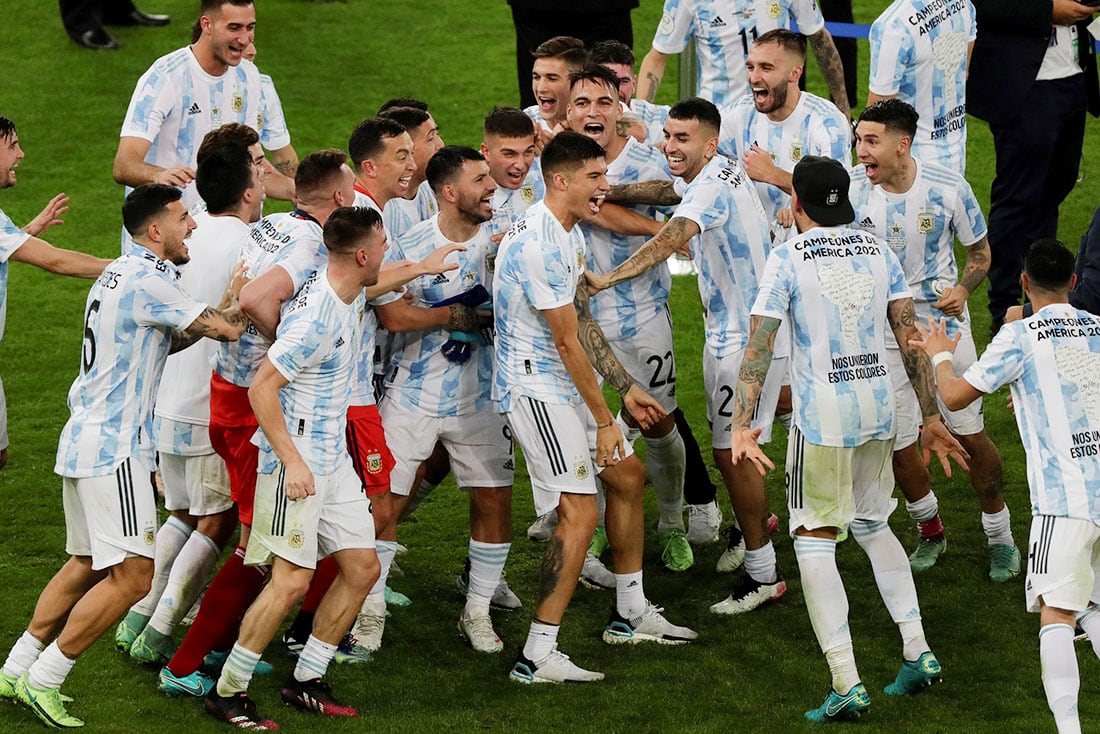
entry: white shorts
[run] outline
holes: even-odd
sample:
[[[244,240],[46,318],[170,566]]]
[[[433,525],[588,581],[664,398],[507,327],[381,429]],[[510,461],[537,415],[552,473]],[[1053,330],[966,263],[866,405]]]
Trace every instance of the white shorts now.
[[[442,442],[449,456],[456,483],[461,490],[473,487],[507,487],[512,485],[514,474],[514,455],[511,431],[503,416],[491,409],[472,414],[443,418],[424,415],[400,407],[395,401],[384,398],[379,406],[387,441],[395,462],[390,478],[392,493],[409,496],[418,467],[430,457],[437,442]]]
[[[670,414],[677,407],[676,394],[676,373],[672,325],[666,308],[639,326],[637,333],[632,338],[607,342],[615,356],[643,390],[659,402],[664,410]]]
[[[735,406],[736,387],[744,350],[737,351],[720,358],[714,355],[710,349],[705,347],[703,358],[703,374],[707,405],[707,416],[712,432],[712,448],[730,450],[732,418]],[[758,443],[764,444],[770,441],[775,412],[783,379],[787,373],[788,357],[774,357],[765,380],[750,427],[762,429]]]
[[[1040,597],[1046,606],[1077,612],[1083,611],[1092,602],[1100,600],[1100,526],[1088,520],[1042,515],[1033,517],[1029,541],[1027,577],[1025,588],[1027,612],[1040,612]]]
[[[159,453],[160,472],[165,491],[165,508],[170,511],[185,511],[194,516],[208,516],[220,513],[232,508],[228,471],[224,460],[216,453],[194,456],[182,456],[174,454]]]
[[[792,427],[789,434],[786,465],[787,501],[790,517],[790,534],[801,526],[809,530],[827,527],[845,529],[856,519],[871,522],[886,521],[898,503],[891,497],[894,481],[892,466],[893,440],[872,440],[857,447],[818,446],[808,443],[797,427]]]
[[[895,395],[897,432],[895,442],[895,450],[901,450],[916,442],[923,419],[918,399],[903,365],[899,349],[887,349],[887,363]],[[937,394],[937,401],[941,415],[949,429],[956,435],[972,435],[981,432],[984,428],[983,402],[981,398],[958,411],[948,410]],[[975,343],[969,329],[964,328],[953,358],[953,372],[960,377],[977,359]]]
[[[315,494],[303,500],[291,501],[286,496],[284,482],[285,468],[280,464],[272,474],[258,473],[257,478],[253,522],[245,557],[246,565],[269,565],[276,555],[299,567],[314,569],[318,559],[345,549],[373,549],[375,545],[375,530],[371,506],[349,455],[344,457],[334,474],[314,475]]]
[[[63,478],[63,502],[66,525],[66,551],[69,555],[91,557],[93,570],[101,570],[117,565],[129,556],[154,557],[157,522],[156,492],[150,480],[152,474],[138,462],[127,458],[109,475],[86,478]]]
[[[596,424],[584,402],[574,405],[545,403],[526,396],[519,396],[513,403],[513,411],[504,414],[524,455],[533,493],[536,512],[540,516],[557,508],[560,493],[596,494],[595,476],[604,469],[596,464]],[[633,454],[632,445],[624,439],[625,451],[619,458],[624,459]]]

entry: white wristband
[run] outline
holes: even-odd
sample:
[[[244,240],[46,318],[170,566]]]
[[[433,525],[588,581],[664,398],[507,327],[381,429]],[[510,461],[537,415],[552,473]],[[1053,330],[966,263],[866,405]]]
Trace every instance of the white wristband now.
[[[948,351],[941,351],[931,357],[931,362],[934,369],[938,367],[943,362],[953,363],[953,354]]]

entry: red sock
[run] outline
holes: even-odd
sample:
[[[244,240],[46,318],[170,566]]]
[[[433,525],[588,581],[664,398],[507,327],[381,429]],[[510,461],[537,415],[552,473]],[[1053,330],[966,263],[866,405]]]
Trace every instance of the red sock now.
[[[338,574],[338,567],[335,561],[329,556],[318,562],[308,590],[301,604],[301,612],[314,613],[318,607],[322,599],[333,583]]]
[[[167,666],[174,675],[185,676],[197,671],[207,654],[214,650],[228,649],[236,639],[243,616],[262,588],[269,569],[265,567],[244,566],[243,561],[245,549],[238,547],[215,576],[208,588],[195,620],[180,646]]]
[[[920,538],[932,538],[943,537],[945,532],[944,526],[938,514],[930,520],[919,522]]]

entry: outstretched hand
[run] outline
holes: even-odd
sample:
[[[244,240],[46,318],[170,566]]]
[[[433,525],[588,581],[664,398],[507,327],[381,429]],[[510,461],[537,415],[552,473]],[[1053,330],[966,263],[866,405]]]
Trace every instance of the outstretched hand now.
[[[934,421],[927,421],[921,432],[921,447],[923,462],[926,467],[930,462],[932,453],[935,453],[948,479],[952,476],[951,463],[952,458],[963,470],[970,471],[966,460],[971,458],[964,448],[950,432],[942,420],[938,419]]]
[[[761,476],[766,475],[767,470],[774,470],[775,466],[762,450],[758,442],[758,438],[761,434],[761,429],[743,428],[731,430],[731,443],[732,461],[735,465],[746,459],[752,462]]]
[[[24,231],[35,237],[39,237],[52,226],[64,224],[62,217],[69,209],[70,198],[65,193],[59,193],[51,199],[42,211],[24,227]]]

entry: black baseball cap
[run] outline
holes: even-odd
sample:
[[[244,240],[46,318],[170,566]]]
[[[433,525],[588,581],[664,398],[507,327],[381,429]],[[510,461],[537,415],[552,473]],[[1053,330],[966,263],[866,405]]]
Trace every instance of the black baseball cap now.
[[[851,223],[856,217],[848,196],[850,181],[848,173],[841,163],[833,159],[819,156],[805,156],[795,166],[792,177],[793,188],[798,197],[802,207],[812,220],[821,226],[836,226]]]

